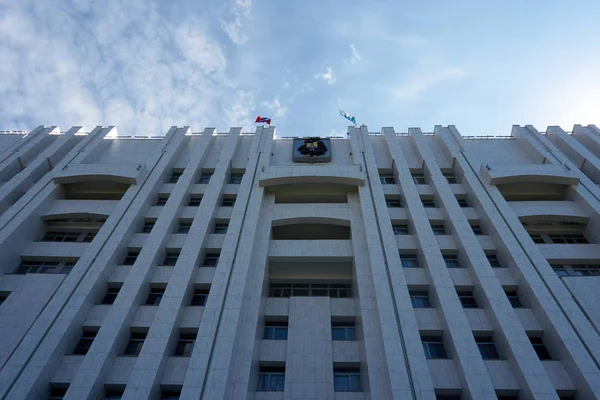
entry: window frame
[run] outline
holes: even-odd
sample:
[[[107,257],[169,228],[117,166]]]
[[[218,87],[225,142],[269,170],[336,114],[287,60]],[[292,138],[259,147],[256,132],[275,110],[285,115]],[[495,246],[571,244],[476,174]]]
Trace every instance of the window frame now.
[[[89,351],[98,332],[97,330],[83,329],[82,335],[81,335],[79,340],[72,352],[72,355],[86,355]]]
[[[113,305],[116,300],[117,297],[120,292],[121,287],[109,286],[103,297],[100,304],[109,305]],[[108,299],[109,301],[112,297],[112,302],[107,302]],[[113,297],[114,294],[114,299]]]
[[[510,303],[513,308],[525,308],[522,303],[518,294],[518,290],[514,289],[504,289],[505,293]]]
[[[430,225],[434,235],[447,235],[446,229],[444,224],[432,224]]]
[[[406,254],[400,254],[400,259],[402,268],[422,268],[419,261],[418,255]]]
[[[229,177],[228,184],[238,184],[238,185],[242,183],[242,180],[244,176],[244,173],[231,173]]]
[[[356,326],[354,321],[332,321],[331,326],[331,341],[357,341]]]
[[[194,306],[205,307],[206,305],[207,300],[210,293],[210,288],[195,288],[192,294],[192,297],[190,302],[190,306]]]
[[[428,182],[424,174],[422,173],[411,173],[411,177],[413,181],[416,185],[419,185],[428,184]]]
[[[226,198],[224,197],[221,202],[220,206],[223,207],[234,207],[236,200],[236,198]]]
[[[429,295],[429,292],[426,290],[409,290],[409,295],[413,309],[422,309],[433,308]]]
[[[153,229],[155,225],[156,221],[145,221],[142,227],[141,232],[142,233],[150,233]]]
[[[173,356],[178,357],[191,357],[197,336],[197,332],[192,332],[182,333],[180,332],[177,344],[176,344]]]
[[[421,340],[426,359],[449,359],[448,353],[446,351],[444,344],[443,337],[435,335],[422,335]]]
[[[424,208],[438,208],[434,199],[422,198],[421,197],[421,202]]]
[[[380,182],[383,185],[389,185],[396,184],[396,179],[394,175],[392,174],[381,174],[380,172],[379,176]]]
[[[172,184],[176,184],[179,180],[181,177],[183,173],[183,171],[179,172],[180,171],[173,171],[167,183]]]
[[[492,336],[476,336],[475,340],[483,360],[500,360],[501,358],[494,341]]]
[[[394,224],[393,223],[392,228],[394,235],[409,235],[410,233],[409,225],[407,224]]]
[[[274,392],[284,391],[285,387],[285,366],[281,367],[269,367],[261,366],[259,369],[259,375],[257,392]]]
[[[159,306],[162,299],[165,293],[166,288],[164,287],[155,287],[151,286],[146,300],[144,304],[144,305],[151,306]]]
[[[289,326],[288,321],[265,321],[263,332],[262,340],[288,340],[288,334]]]
[[[216,267],[218,264],[220,257],[220,253],[206,253],[204,257],[202,262],[201,267]]]
[[[466,309],[476,309],[480,308],[473,290],[471,289],[460,289],[462,290],[457,290],[457,294],[463,308]]]
[[[553,359],[550,353],[544,343],[542,337],[529,337],[530,342],[534,349],[539,359],[543,361],[546,360],[551,360]]]
[[[452,269],[456,268],[458,269],[463,268],[465,267],[461,264],[457,254],[442,254],[443,259],[447,268]]]
[[[363,392],[361,378],[360,368],[346,368],[334,367],[333,372],[334,377],[333,384],[334,388],[334,392]],[[344,385],[342,379],[346,379],[346,383]]]
[[[190,196],[189,199],[187,206],[190,207],[199,207],[201,203],[202,199],[202,196]]]
[[[402,204],[401,199],[397,198],[399,199],[386,198],[385,200],[387,208],[402,208]]]
[[[144,344],[147,337],[147,332],[131,332],[127,345],[124,351],[122,356],[127,357],[138,357],[142,349]]]
[[[215,223],[213,229],[213,234],[225,234],[227,233],[229,224],[225,222],[226,223]]]
[[[212,172],[202,172],[199,178],[198,183],[201,184],[208,184],[210,181],[214,173]]]

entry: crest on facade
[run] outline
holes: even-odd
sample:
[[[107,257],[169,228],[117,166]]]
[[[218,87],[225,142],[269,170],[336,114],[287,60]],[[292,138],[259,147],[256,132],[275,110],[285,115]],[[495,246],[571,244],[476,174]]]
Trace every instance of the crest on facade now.
[[[322,139],[319,137],[309,137],[307,138],[300,138],[294,139],[293,152],[293,162],[307,162],[311,163],[316,162],[327,162],[331,161],[330,139]]]

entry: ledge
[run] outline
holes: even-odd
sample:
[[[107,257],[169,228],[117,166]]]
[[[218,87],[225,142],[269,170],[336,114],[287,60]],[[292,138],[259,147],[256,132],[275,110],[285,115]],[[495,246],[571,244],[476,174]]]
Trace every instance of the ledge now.
[[[354,186],[364,186],[364,173],[360,165],[347,165],[343,166],[321,165],[313,165],[305,166],[295,165],[293,166],[266,166],[263,170],[260,177],[259,184],[262,187],[287,184],[322,183],[329,183],[342,184]]]
[[[62,170],[57,172],[54,176],[54,182],[58,184],[64,184],[84,182],[111,182],[129,184],[138,184],[148,173],[147,169],[144,165],[126,164],[118,164],[114,165],[102,164],[69,164]]]
[[[574,173],[562,165],[546,164],[517,165],[486,164],[481,166],[481,174],[487,182],[493,185],[498,185],[510,183],[545,183],[567,185],[574,185],[578,184],[579,180]]]

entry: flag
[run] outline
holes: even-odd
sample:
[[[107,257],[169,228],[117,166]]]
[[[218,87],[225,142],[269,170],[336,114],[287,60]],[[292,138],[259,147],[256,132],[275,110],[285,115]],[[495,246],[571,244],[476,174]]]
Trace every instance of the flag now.
[[[255,123],[265,123],[269,125],[270,125],[271,121],[271,119],[270,118],[262,117],[258,116],[256,119]]]
[[[339,110],[340,115],[342,115],[342,116],[356,125],[355,117],[346,112],[342,110]]]

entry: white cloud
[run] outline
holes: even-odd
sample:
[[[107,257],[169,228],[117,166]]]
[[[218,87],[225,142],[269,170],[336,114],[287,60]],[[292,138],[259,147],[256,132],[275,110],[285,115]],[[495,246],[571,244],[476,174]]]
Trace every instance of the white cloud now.
[[[224,110],[228,119],[228,126],[236,126],[249,127],[252,123],[251,112],[255,103],[254,94],[248,91],[240,90],[236,94],[233,104]]]
[[[422,96],[431,89],[444,82],[459,79],[467,75],[466,71],[460,68],[452,67],[441,67],[441,68],[428,71],[429,70],[422,71],[410,77],[404,82],[392,88],[392,96],[394,99],[415,100]]]
[[[336,76],[334,72],[331,67],[326,67],[326,72],[315,75],[315,78],[324,80],[327,84],[332,84],[336,82]]]
[[[288,111],[287,107],[281,105],[281,104],[278,97],[276,97],[270,102],[264,102],[263,101],[262,106],[269,110],[273,113],[271,116],[273,118],[283,118],[287,115],[287,111]]]
[[[243,30],[243,24],[248,18],[251,12],[252,6],[252,0],[235,0],[229,11],[229,20],[221,19],[221,28],[228,36],[233,43],[237,45],[244,44],[249,40]]]
[[[350,44],[350,48],[352,52],[352,57],[350,61],[351,64],[355,64],[356,63],[362,59],[361,55],[359,54],[354,45],[355,44]]]

